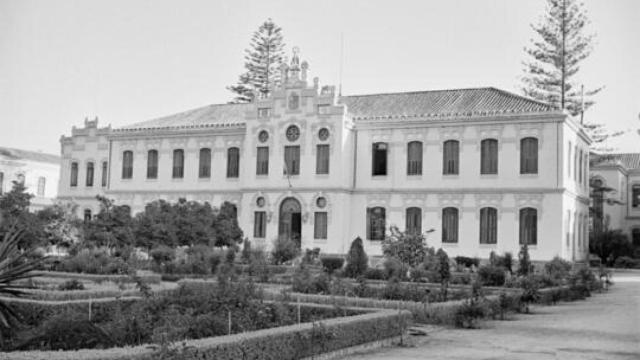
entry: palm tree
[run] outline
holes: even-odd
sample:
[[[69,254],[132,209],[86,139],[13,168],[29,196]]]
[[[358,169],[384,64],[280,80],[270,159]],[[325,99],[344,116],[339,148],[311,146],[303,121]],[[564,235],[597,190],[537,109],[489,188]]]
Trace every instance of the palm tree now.
[[[30,256],[34,250],[22,251],[17,247],[25,230],[12,228],[6,231],[0,244],[0,325],[6,328],[10,326],[10,318],[18,319],[18,314],[7,304],[6,297],[20,297],[26,294],[23,290],[24,286],[16,284],[17,281],[27,279],[36,275],[33,272],[43,259],[34,259]]]

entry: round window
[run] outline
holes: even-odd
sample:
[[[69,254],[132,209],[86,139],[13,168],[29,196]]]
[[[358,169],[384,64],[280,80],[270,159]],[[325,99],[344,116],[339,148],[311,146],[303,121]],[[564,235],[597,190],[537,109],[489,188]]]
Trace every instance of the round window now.
[[[265,205],[265,201],[264,197],[259,197],[256,202],[257,206],[259,207],[263,207]]]
[[[329,136],[329,130],[326,128],[322,128],[321,130],[320,128],[318,135],[320,140],[323,141],[327,140]]]
[[[260,142],[263,143],[267,141],[269,137],[269,135],[267,131],[266,130],[262,130],[261,132],[260,130],[258,137]]]
[[[286,132],[286,136],[289,141],[295,141],[299,138],[300,132],[299,128],[298,127],[294,125],[290,125],[287,129]]]
[[[318,208],[324,208],[326,205],[326,198],[322,197],[320,197],[316,200],[316,204]]]

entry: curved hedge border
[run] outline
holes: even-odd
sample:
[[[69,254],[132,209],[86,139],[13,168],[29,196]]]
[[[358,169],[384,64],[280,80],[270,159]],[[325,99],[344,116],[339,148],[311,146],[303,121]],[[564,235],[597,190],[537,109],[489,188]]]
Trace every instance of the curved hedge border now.
[[[300,359],[361,344],[373,342],[402,335],[412,314],[406,311],[381,310],[376,312],[331,319],[320,322],[298,324],[232,335],[185,341],[180,345],[165,352],[163,359],[205,359],[228,360],[245,359],[249,360],[268,359]],[[148,346],[137,346],[99,350],[57,351],[40,351],[0,353],[0,359],[31,360],[122,360],[126,359],[139,360],[149,360],[158,358],[158,352]]]

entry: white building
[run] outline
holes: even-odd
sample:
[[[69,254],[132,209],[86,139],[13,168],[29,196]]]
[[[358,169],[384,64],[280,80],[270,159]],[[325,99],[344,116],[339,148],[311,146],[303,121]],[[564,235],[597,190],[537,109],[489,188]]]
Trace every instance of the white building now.
[[[40,152],[0,147],[0,195],[12,189],[13,181],[22,181],[26,187],[28,192],[35,196],[31,200],[31,211],[39,210],[48,205],[52,205],[52,201],[57,195],[57,188],[59,180],[60,168],[60,157],[56,155],[47,154]]]
[[[588,185],[588,149],[590,140],[571,117],[544,104],[495,88],[460,89],[338,97],[334,87],[319,87],[317,78],[307,83],[307,64],[294,56],[291,66],[282,66],[283,81],[267,97],[248,104],[224,104],[207,106],[121,128],[99,128],[96,121],[85,121],[84,128],[74,128],[70,137],[61,137],[62,159],[60,197],[77,201],[87,214],[98,211],[95,194],[103,194],[140,212],[146,203],[158,199],[174,201],[182,197],[218,205],[227,200],[237,205],[240,225],[252,242],[269,246],[278,235],[301,239],[301,248],[320,248],[323,253],[346,253],[354,237],[362,237],[368,255],[381,254],[381,240],[391,225],[419,232],[435,229],[427,238],[429,245],[444,248],[450,256],[463,255],[487,258],[491,251],[518,253],[520,243],[529,242],[532,259],[543,260],[558,256],[582,261],[587,255]]]
[[[611,190],[602,195],[606,200],[602,202],[602,207],[599,211],[603,216],[602,221],[610,229],[618,229],[627,234],[635,245],[640,245],[640,153],[626,153],[624,154],[610,154],[594,156],[591,161],[591,181],[597,188],[602,186]]]

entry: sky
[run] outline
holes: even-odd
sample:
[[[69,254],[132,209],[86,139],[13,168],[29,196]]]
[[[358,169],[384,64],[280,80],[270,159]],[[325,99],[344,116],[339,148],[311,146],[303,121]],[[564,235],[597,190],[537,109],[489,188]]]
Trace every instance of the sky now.
[[[299,46],[301,59],[310,62],[310,78],[319,77],[321,85],[339,85],[342,52],[342,89],[344,95],[491,86],[519,93],[525,53],[523,49],[535,35],[530,26],[544,14],[545,2],[530,0],[454,0],[448,1],[410,0],[322,0],[270,1],[232,0],[226,1],[108,0],[0,0],[0,145],[60,154],[60,135],[70,135],[72,126],[83,126],[84,119],[98,117],[101,126],[117,127],[214,103],[227,103],[234,96],[225,88],[234,83],[243,71],[243,56],[253,32],[269,17],[282,28],[288,56],[294,46]],[[640,126],[640,0],[584,0],[590,22],[585,31],[596,34],[593,54],[583,62],[578,78],[587,89],[605,86],[586,115],[587,120],[605,123],[612,130],[633,130]],[[635,130],[608,143],[621,152],[640,152],[639,137]]]

